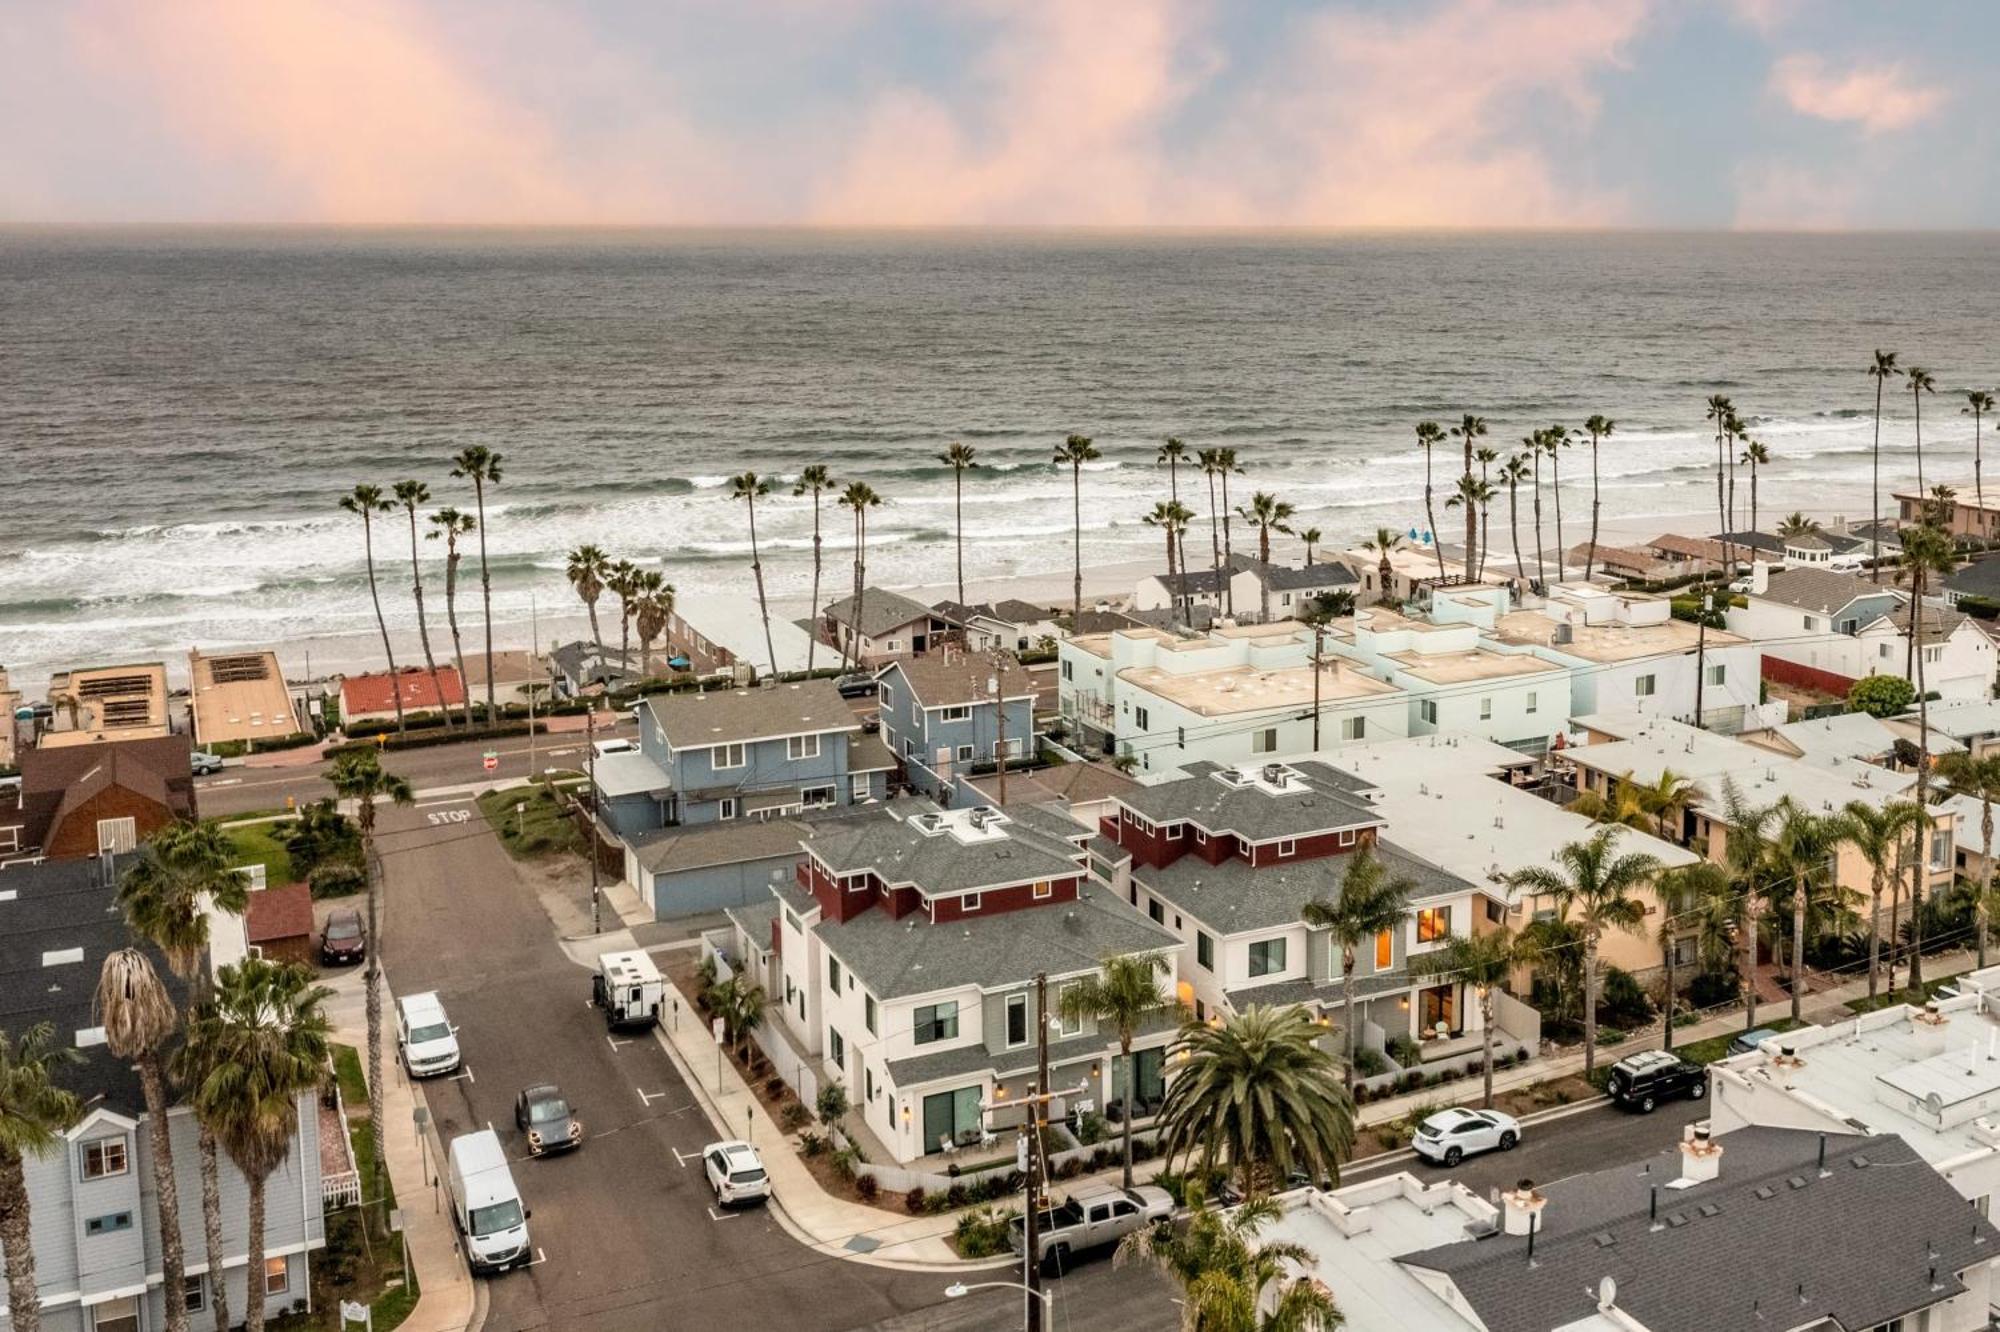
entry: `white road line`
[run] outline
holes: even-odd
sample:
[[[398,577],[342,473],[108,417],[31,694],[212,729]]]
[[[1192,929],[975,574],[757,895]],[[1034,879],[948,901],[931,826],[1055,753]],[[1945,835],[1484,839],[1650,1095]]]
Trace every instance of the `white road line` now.
[[[476,1078],[471,1068],[467,1064],[459,1074],[454,1075],[446,1080],[465,1080],[476,1084]]]
[[[641,1088],[634,1088],[642,1100],[642,1104],[648,1107],[653,1099],[663,1099],[670,1094],[666,1092],[654,1093],[647,1093]]]
[[[202,790],[242,785],[244,779],[240,778],[216,778],[203,783]]]
[[[613,1037],[607,1033],[605,1038],[610,1046],[615,1051],[632,1043],[630,1039],[624,1040],[620,1040]]]
[[[697,1152],[684,1154],[676,1148],[670,1148],[682,1169],[692,1160],[700,1160],[701,1153]]]
[[[522,1265],[524,1268],[538,1265],[547,1261],[545,1252],[539,1245],[536,1249],[536,1257],[528,1263]]]
[[[415,800],[411,807],[419,809],[466,804],[471,802],[472,797],[468,795],[458,795]]]
[[[719,1222],[731,1219],[737,1219],[741,1213],[731,1211],[718,1214],[713,1206],[706,1208],[711,1220]]]

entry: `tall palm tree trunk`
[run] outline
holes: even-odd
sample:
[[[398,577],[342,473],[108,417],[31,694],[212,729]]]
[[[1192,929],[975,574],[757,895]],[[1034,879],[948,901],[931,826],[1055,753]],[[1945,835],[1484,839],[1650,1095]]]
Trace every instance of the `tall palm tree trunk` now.
[[[1260,621],[1267,624],[1271,621],[1270,590],[1268,578],[1260,575]],[[1268,525],[1262,525],[1259,530],[1259,562],[1268,568],[1270,561],[1270,530]]]
[[[822,564],[822,539],[819,489],[815,488],[813,492],[813,534],[812,538],[813,562],[811,601],[811,614],[816,618],[820,612],[820,591]],[[806,670],[809,676],[814,668],[814,659],[818,636],[816,632],[809,636]]]
[[[1928,812],[1927,785],[1930,765],[1928,761],[1929,750],[1928,707],[1923,656],[1921,650],[1923,597],[1925,573],[1920,559],[1912,571],[1911,641],[1919,648],[1914,652],[1916,689],[1918,697],[1920,738],[1914,799],[1919,811],[1912,882],[1911,905],[1913,930],[1908,983],[1914,989],[1922,988],[1922,911],[1925,899],[1924,888],[1930,861],[1930,840],[1935,831]]]
[[[1133,1187],[1133,1108],[1136,1079],[1136,1066],[1132,1050],[1132,1033],[1121,1029],[1121,1055],[1125,1068],[1125,1083],[1123,1095],[1122,1133],[1123,1145],[1122,1187],[1129,1190]]]
[[[412,552],[413,591],[422,651],[437,697],[439,710],[445,729],[449,730],[451,723],[451,713],[428,633],[419,555],[420,551],[415,506],[408,504],[407,508]]]
[[[478,517],[480,572],[484,626],[484,657],[486,668],[486,709],[485,720],[488,725],[494,724],[497,713],[493,659],[491,598],[486,539],[486,518],[483,505],[483,477],[474,474],[475,500]]]
[[[453,647],[453,654],[462,685],[462,716],[466,730],[471,728],[472,692],[466,670],[460,628],[456,616],[456,579],[459,557],[454,549],[448,552],[445,579],[445,592],[448,625]]]
[[[148,1117],[148,1131],[153,1159],[162,1259],[163,1291],[171,1292],[185,1289],[185,1260],[176,1173],[174,1169],[169,1114],[170,1104],[159,1051],[154,1050],[140,1056],[136,1061]],[[185,1299],[165,1299],[167,1332],[186,1332],[188,1321]]]
[[[364,545],[370,591],[379,632],[383,643],[388,672],[393,686],[392,693],[398,736],[405,733],[405,717],[393,651],[380,600],[372,549],[372,520],[364,510]]]
[[[261,1332],[265,1324],[265,1298],[260,1287],[265,1264],[266,1176],[260,1173],[248,1179],[247,1224],[247,1268],[245,1332]]]
[[[1081,525],[1080,502],[1080,463],[1073,465],[1073,623],[1081,614]]]
[[[1923,467],[1923,460],[1921,434],[1921,392],[1913,392],[1915,452],[1915,460],[1920,510],[1926,494]]]
[[[1880,464],[1880,433],[1884,386],[1884,376],[1877,374],[1877,399],[1875,405],[1871,479],[1871,575],[1874,582],[1881,583],[1880,525],[1881,519],[1879,499]]]
[[[23,1159],[17,1150],[0,1149],[0,1250],[4,1250],[11,1327],[14,1332],[41,1332],[40,1299],[31,1235],[30,1201],[25,1182]]]
[[[1802,1021],[1803,957],[1807,902],[1806,885],[1795,876],[1793,895],[1793,915],[1789,970],[1789,978],[1791,1018],[1795,1024]]]
[[[1730,576],[1734,577],[1734,564],[1727,557],[1731,546],[1730,535],[1732,529],[1729,523],[1725,481],[1726,437],[1722,432],[1722,422],[1718,418],[1716,440],[1718,449],[1716,477],[1718,512],[1725,552],[1725,559]]]
[[[1881,901],[1883,889],[1883,873],[1878,866],[1871,869],[1871,903],[1868,969],[1869,975],[1869,998],[1873,1001],[1879,994],[1881,942]]]
[[[1567,553],[1564,541],[1559,473],[1559,451],[1553,447],[1550,454],[1551,464],[1551,485],[1554,514],[1554,528],[1557,544],[1555,558],[1557,583],[1563,583]]]
[[[1594,1072],[1597,1028],[1596,1007],[1597,1001],[1598,943],[1595,929],[1587,929],[1584,938],[1584,987],[1583,1006],[1585,1050],[1584,1054],[1586,1079]]]
[[[368,1088],[370,1108],[370,1134],[374,1163],[374,1179],[370,1181],[370,1196],[381,1196],[380,1184],[384,1165],[385,1092],[382,1077],[382,1039],[383,1019],[382,984],[379,960],[382,943],[380,928],[381,867],[374,846],[374,813],[372,797],[364,797],[359,820],[362,834],[367,918],[367,954],[365,979],[365,1016],[368,1039]]]
[[[1525,568],[1519,546],[1518,499],[1518,485],[1509,484],[1509,507],[1511,542],[1516,562],[1517,576],[1525,576]]]
[[[755,519],[755,503],[752,497],[748,502],[748,517],[753,559],[752,566],[764,635],[767,647],[767,657],[771,666],[771,680],[774,684],[779,676],[772,634]]]
[[[1356,961],[1351,948],[1343,948],[1342,1000],[1342,1022],[1345,1029],[1345,1061],[1344,1076],[1346,1088],[1351,1098],[1355,1082],[1356,1035],[1360,1017],[1355,1009],[1354,976]]]
[[[1425,466],[1424,505],[1433,550],[1437,561],[1440,579],[1445,578],[1445,564],[1434,506],[1432,476],[1432,445],[1424,444]],[[1310,551],[1307,559],[1310,565]]]
[[[1540,454],[1538,450],[1533,461],[1534,467],[1532,502],[1532,519],[1537,559],[1536,584],[1546,586],[1544,563],[1541,490],[1540,485]]]
[[[857,539],[855,569],[856,584],[853,632],[857,665],[865,666],[861,653],[859,626],[862,622],[865,600],[865,548],[867,524],[865,510],[858,510],[857,515]]]
[[[1481,499],[1480,504],[1480,546],[1475,576],[1475,580],[1483,577],[1490,549],[1490,499]]]
[[[1983,970],[1987,965],[1990,910],[1989,898],[1993,879],[1991,862],[1994,827],[1993,807],[1990,799],[1982,799],[1982,850],[1980,882],[1975,900],[1977,927],[1977,965]]]
[[[1483,1043],[1483,1092],[1482,1107],[1491,1108],[1493,1101],[1493,1078],[1494,1030],[1493,1005],[1490,986],[1480,986],[1479,993]]]
[[[204,1242],[211,1273],[220,1274],[226,1253],[222,1222],[219,1181],[219,1148],[212,1129],[206,1122],[198,1124],[198,1139]],[[218,1275],[211,1282],[210,1298],[216,1332],[229,1332],[233,1326],[226,1284]]]
[[[1216,480],[1213,470],[1206,472],[1211,512],[1212,571],[1215,579],[1214,595],[1215,599],[1215,611],[1218,618],[1222,614],[1223,604],[1221,543],[1216,496]]]
[[[962,607],[965,603],[965,589],[963,567],[963,538],[964,534],[962,500],[964,467],[954,467],[954,486],[956,579],[957,601]]]
[[[1230,511],[1228,497],[1228,470],[1224,469],[1220,475],[1223,566],[1230,576],[1227,582],[1218,591],[1227,598],[1227,613],[1233,618],[1235,614],[1233,598],[1233,554],[1231,544]]]
[[[1753,457],[1750,466],[1750,531],[1756,532],[1758,524],[1758,465]]]
[[[1895,871],[1890,880],[1890,899],[1888,955],[1885,962],[1886,989],[1892,994],[1896,991],[1895,978],[1897,959],[1901,948],[1899,922],[1903,876],[1908,856],[1908,843],[1899,840],[1897,851],[1897,863]]]
[[[1468,504],[1466,513],[1464,559],[1469,571],[1474,557],[1473,553],[1477,542],[1477,515]],[[1474,449],[1474,434],[1468,429],[1463,438],[1463,478],[1469,482],[1473,477]]]
[[[1592,494],[1590,538],[1586,558],[1585,581],[1589,581],[1592,575],[1595,550],[1598,542],[1601,511],[1599,472],[1599,437],[1593,432],[1591,436],[1591,476]]]

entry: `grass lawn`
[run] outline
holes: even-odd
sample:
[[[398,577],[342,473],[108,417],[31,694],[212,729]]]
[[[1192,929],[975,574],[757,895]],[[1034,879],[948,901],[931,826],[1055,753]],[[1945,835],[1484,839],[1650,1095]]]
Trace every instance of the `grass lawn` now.
[[[1847,1001],[1845,1005],[1852,1012],[1861,1014],[1897,1004],[1907,1003],[1919,1007],[1936,996],[1938,989],[1956,978],[1956,974],[1927,980],[1921,990],[1908,987],[1878,995],[1872,1000],[1865,996]]]
[[[234,849],[237,865],[256,863],[264,865],[267,886],[278,887],[294,882],[291,858],[283,844],[290,828],[289,819],[270,822],[247,823],[223,828]]]
[[[1676,1044],[1676,1054],[1692,1062],[1703,1064],[1714,1062],[1726,1056],[1728,1045],[1741,1033],[1731,1032],[1725,1034],[1685,1044]],[[1786,1016],[1767,1021],[1760,1020],[1757,1025],[1778,1032],[1789,1031],[1801,1025]]]
[[[507,851],[518,859],[534,860],[560,854],[584,855],[584,841],[571,818],[557,802],[545,785],[538,784],[489,792],[477,798],[482,813],[499,835]]]

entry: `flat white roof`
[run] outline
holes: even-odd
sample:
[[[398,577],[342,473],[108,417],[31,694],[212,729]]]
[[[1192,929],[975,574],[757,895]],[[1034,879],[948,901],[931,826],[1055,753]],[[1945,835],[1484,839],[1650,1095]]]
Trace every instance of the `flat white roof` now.
[[[1935,700],[1928,705],[1928,718],[1931,729],[1961,739],[2000,732],[2000,701],[1982,699]],[[1915,729],[1918,724],[1918,715],[1914,710],[1893,720]]]
[[[1665,769],[1694,780],[1707,807],[1720,805],[1725,782],[1733,782],[1748,802],[1758,807],[1786,797],[1814,813],[1833,811],[1856,799],[1878,806],[1900,796],[1913,782],[1915,777],[1851,760],[1840,760],[1829,766],[1806,762],[1665,718],[1652,718],[1622,740],[1572,747],[1562,757],[1578,765],[1643,784],[1654,783]]]
[[[1467,1332],[1477,1326],[1457,1312],[1395,1261],[1398,1257],[1466,1239],[1472,1226],[1492,1223],[1496,1209],[1461,1186],[1442,1181],[1427,1185],[1406,1172],[1324,1193],[1304,1188],[1281,1196],[1282,1214],[1259,1234],[1260,1241],[1297,1243],[1314,1257],[1308,1274],[1331,1288],[1346,1319],[1345,1326],[1360,1332],[1394,1328],[1402,1332]]]
[[[597,756],[594,761],[592,775],[597,786],[606,797],[617,797],[670,789],[671,780],[666,772],[642,752],[634,750]]]
[[[765,648],[764,625],[754,598],[712,594],[677,596],[674,609],[682,620],[710,641],[762,673],[769,672],[774,651],[778,673],[805,671],[813,637],[786,618],[774,615],[769,622],[770,649]],[[838,656],[822,645],[813,656],[814,666],[835,664]]]

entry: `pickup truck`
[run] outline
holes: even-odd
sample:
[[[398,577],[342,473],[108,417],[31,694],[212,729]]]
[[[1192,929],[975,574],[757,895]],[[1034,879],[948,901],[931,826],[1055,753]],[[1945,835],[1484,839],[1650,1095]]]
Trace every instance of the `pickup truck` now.
[[[1128,1234],[1171,1218],[1174,1208],[1172,1199],[1162,1188],[1142,1186],[1127,1190],[1107,1184],[1076,1191],[1060,1204],[1039,1214],[1036,1258],[1047,1275],[1058,1275],[1067,1270],[1074,1255],[1116,1243]],[[1026,1219],[1018,1216],[1011,1223],[1010,1243],[1015,1254],[1025,1253]]]

